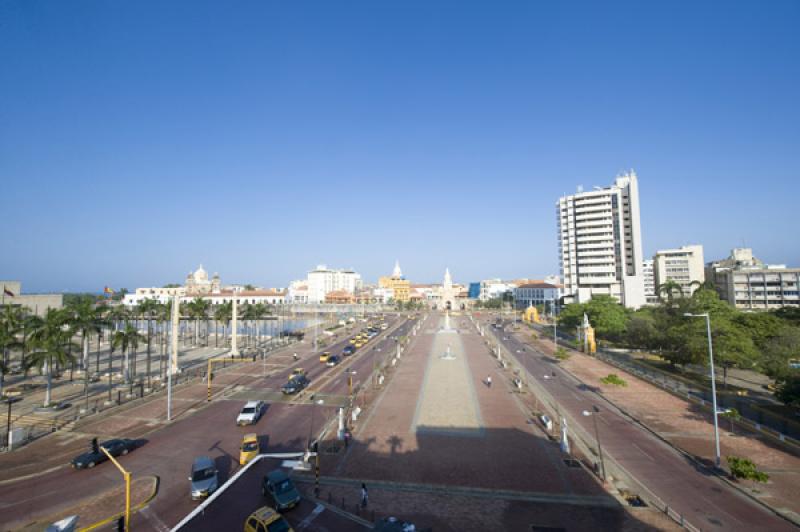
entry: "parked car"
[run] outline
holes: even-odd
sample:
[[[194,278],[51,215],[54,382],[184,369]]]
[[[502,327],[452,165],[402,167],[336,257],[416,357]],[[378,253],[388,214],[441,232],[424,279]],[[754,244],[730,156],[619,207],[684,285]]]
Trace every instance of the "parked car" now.
[[[287,395],[299,393],[301,391],[310,383],[309,379],[304,375],[297,375],[290,379],[287,383],[282,386],[282,390],[283,394]]]
[[[258,437],[256,433],[249,433],[244,436],[240,448],[240,457],[239,461],[240,465],[245,465],[259,454],[260,448]]]
[[[294,532],[286,520],[277,512],[271,507],[265,506],[252,513],[246,520],[244,526],[244,532]]]
[[[332,355],[328,357],[326,364],[329,367],[333,367],[337,365],[341,362],[341,358],[336,355]]]
[[[236,419],[237,425],[248,425],[257,423],[263,413],[264,407],[264,401],[248,401],[242,409]]]
[[[275,507],[278,511],[283,511],[291,509],[299,503],[301,496],[288,476],[283,470],[277,469],[267,474],[264,478],[262,484],[262,495],[271,497],[274,501]]]
[[[203,499],[211,495],[219,487],[218,478],[218,472],[213,460],[210,457],[202,456],[195,459],[192,465],[189,479],[191,496],[193,500]]]
[[[74,469],[92,468],[98,464],[108,460],[108,456],[99,449],[101,447],[107,450],[111,455],[115,457],[128,454],[130,451],[135,450],[137,445],[135,440],[125,439],[113,439],[98,444],[96,438],[92,440],[90,450],[74,458],[70,463]]]

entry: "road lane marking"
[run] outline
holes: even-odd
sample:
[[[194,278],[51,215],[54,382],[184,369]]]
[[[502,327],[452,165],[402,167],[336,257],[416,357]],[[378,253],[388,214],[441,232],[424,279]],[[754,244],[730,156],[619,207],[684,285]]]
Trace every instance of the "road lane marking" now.
[[[297,526],[298,530],[302,530],[306,528],[310,525],[312,521],[316,519],[325,509],[321,504],[317,503],[317,504],[313,511],[302,521]]]
[[[655,462],[655,460],[651,455],[646,452],[640,447],[635,443],[631,442],[633,446],[637,449],[649,459]]]

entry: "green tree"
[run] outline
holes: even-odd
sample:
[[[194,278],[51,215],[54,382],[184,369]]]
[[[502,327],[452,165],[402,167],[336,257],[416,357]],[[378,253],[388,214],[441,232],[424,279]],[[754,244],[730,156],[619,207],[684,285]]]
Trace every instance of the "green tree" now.
[[[221,322],[223,327],[223,341],[227,341],[227,332],[230,321],[232,318],[232,302],[229,301],[216,306],[214,310],[214,317],[217,322]],[[216,345],[218,348],[218,336],[217,334]]]
[[[89,353],[90,335],[99,334],[102,328],[105,324],[105,320],[93,301],[84,298],[73,300],[72,304],[65,306],[70,315],[70,323],[73,328],[81,334],[81,341],[82,351],[81,366],[86,374],[89,370]]]
[[[24,315],[20,309],[9,305],[4,307],[0,319],[0,396],[2,396],[5,376],[9,370],[10,362],[10,354],[13,349],[21,349],[23,344],[19,337],[22,332]]]
[[[795,407],[800,407],[800,374],[796,372],[784,378],[780,383],[774,395],[782,402],[787,405]]]
[[[151,367],[152,353],[151,348],[153,332],[152,329],[152,324],[154,319],[158,314],[159,308],[161,305],[157,300],[151,299],[146,299],[138,305],[137,311],[146,321],[147,325],[146,344],[146,365],[147,385],[149,389],[151,385]]]
[[[50,406],[52,397],[52,378],[55,366],[63,366],[74,361],[71,351],[73,345],[70,341],[75,331],[69,327],[70,315],[66,309],[51,309],[47,310],[43,319],[37,323],[36,329],[31,332],[30,338],[32,350],[28,357],[27,363],[38,368],[47,378],[46,392],[43,404],[46,407]]]
[[[626,325],[625,340],[627,345],[632,348],[645,349],[656,349],[660,347],[661,343],[661,337],[658,323],[650,308],[644,308],[637,311],[631,316]]]
[[[138,331],[136,327],[129,322],[126,322],[123,328],[115,332],[113,338],[112,343],[114,347],[122,350],[124,359],[123,366],[124,383],[131,383],[129,353],[131,349],[135,351],[139,344],[144,338]]]
[[[207,300],[197,297],[187,304],[188,315],[195,320],[194,335],[194,345],[199,344],[199,327],[200,321],[207,318],[211,303]]]
[[[780,380],[790,375],[793,372],[789,365],[790,361],[800,359],[800,328],[794,326],[784,325],[775,336],[768,339],[761,349],[762,355],[759,362],[762,369],[767,375],[775,379]]]
[[[673,280],[669,280],[659,285],[656,289],[656,293],[661,301],[666,303],[670,307],[672,307],[675,300],[679,298],[682,299],[684,296],[684,292],[682,287],[678,283]]]

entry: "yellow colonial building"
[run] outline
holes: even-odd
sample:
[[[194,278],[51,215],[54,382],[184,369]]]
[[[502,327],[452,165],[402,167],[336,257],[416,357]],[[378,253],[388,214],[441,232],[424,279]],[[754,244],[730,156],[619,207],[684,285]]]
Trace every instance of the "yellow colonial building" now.
[[[379,287],[393,290],[393,300],[397,302],[408,302],[410,297],[410,282],[403,277],[398,261],[395,265],[393,272],[391,276],[384,276],[379,278]]]

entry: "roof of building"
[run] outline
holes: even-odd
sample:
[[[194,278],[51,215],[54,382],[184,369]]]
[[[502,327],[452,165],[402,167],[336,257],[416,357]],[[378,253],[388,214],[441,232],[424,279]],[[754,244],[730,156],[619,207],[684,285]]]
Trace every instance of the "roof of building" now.
[[[518,288],[534,288],[551,289],[555,289],[559,287],[550,283],[540,282],[534,282],[530,283],[523,284],[518,286]]]

